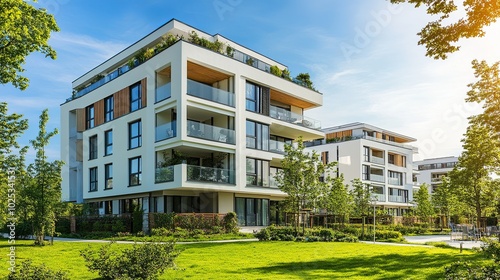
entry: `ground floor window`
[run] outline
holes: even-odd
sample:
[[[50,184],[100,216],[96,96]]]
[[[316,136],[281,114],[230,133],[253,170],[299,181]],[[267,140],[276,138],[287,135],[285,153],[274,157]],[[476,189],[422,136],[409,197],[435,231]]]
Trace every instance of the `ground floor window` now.
[[[141,209],[142,205],[142,198],[136,198],[134,199],[124,199],[120,200],[120,213],[132,213],[137,209]]]
[[[200,197],[196,196],[166,196],[165,213],[200,213]]]
[[[235,198],[235,210],[238,217],[239,225],[242,226],[269,226],[269,199],[245,198]]]
[[[285,223],[285,214],[281,208],[280,202],[278,201],[270,201],[270,224],[279,225],[284,225]]]

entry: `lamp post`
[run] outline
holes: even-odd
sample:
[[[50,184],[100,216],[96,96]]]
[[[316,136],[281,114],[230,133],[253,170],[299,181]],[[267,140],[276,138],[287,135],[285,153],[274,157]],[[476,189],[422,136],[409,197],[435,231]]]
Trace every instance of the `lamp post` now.
[[[372,194],[371,201],[373,205],[373,241],[375,244],[376,238],[376,203],[378,200],[377,196]]]

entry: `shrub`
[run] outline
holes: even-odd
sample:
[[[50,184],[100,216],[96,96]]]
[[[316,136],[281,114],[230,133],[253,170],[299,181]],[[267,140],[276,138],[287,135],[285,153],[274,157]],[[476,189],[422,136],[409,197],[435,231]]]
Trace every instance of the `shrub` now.
[[[270,67],[270,73],[276,76],[281,77],[282,75],[282,71],[278,66],[274,65]]]
[[[215,234],[220,234],[224,232],[224,231],[223,227],[219,226],[212,226],[211,230],[210,228],[210,233]]]
[[[223,218],[223,226],[227,234],[228,233],[237,233],[238,231],[238,221],[237,216],[235,212],[228,212]]]
[[[154,279],[168,268],[175,266],[174,261],[180,253],[178,250],[175,250],[175,243],[171,242],[167,243],[143,243],[141,244],[135,243],[132,248],[121,251],[117,250],[112,250],[113,242],[102,246],[98,251],[93,250],[89,247],[81,251],[80,254],[86,261],[86,265],[90,271],[97,272],[102,277],[106,279]]]
[[[270,240],[271,237],[270,232],[268,228],[263,228],[258,232],[254,234],[255,237],[259,239],[259,241],[266,241]]]
[[[332,241],[334,236],[334,231],[330,229],[321,229],[319,233],[319,235],[322,239],[324,241]]]
[[[321,240],[319,236],[309,236],[304,239],[308,242],[317,242]]]
[[[114,220],[112,224],[111,228],[113,232],[124,232],[126,229],[122,221],[120,220]]]
[[[33,279],[46,280],[44,279],[51,280],[64,280],[71,279],[67,275],[67,273],[62,271],[54,271],[48,268],[44,264],[38,265],[33,265],[30,259],[29,259],[21,263],[20,267],[14,271],[11,271],[8,277],[9,280],[24,280]]]
[[[296,238],[292,235],[288,234],[284,235],[281,235],[280,238],[281,241],[294,241],[295,239]]]
[[[154,228],[151,230],[151,234],[154,236],[168,236],[172,233],[169,230],[163,227],[159,227],[161,228]]]

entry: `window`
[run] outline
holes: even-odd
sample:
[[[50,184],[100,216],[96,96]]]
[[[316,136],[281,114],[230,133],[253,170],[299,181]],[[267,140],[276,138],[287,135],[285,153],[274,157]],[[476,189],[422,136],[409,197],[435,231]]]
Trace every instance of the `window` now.
[[[258,186],[269,187],[269,180],[270,176],[269,171],[270,170],[268,161],[266,161],[250,158],[246,158],[246,181],[247,185]]]
[[[133,158],[129,159],[129,185],[132,186],[141,185],[142,177],[142,170],[141,157],[135,157],[137,158]]]
[[[370,160],[370,148],[365,146],[363,148],[364,154],[363,152],[364,160],[365,162],[369,162]]]
[[[133,85],[129,88],[130,92],[130,112],[136,111],[142,107],[141,84],[142,83],[138,83],[134,85]]]
[[[142,146],[142,137],[141,124],[141,120],[140,120],[130,123],[129,124],[129,149],[133,149]]]
[[[111,155],[113,152],[113,134],[112,130],[106,130],[104,134],[105,138],[105,142],[104,153],[105,156]]]
[[[113,187],[113,165],[111,164],[106,164],[105,167],[105,184],[104,189],[112,189]]]
[[[264,87],[246,82],[246,109],[253,112],[260,113],[267,115],[269,115],[269,107],[270,103],[269,96],[269,88]]]
[[[389,169],[388,173],[389,179],[389,183],[393,185],[398,185],[402,186],[403,184],[403,174],[400,172],[390,171]]]
[[[112,96],[108,96],[110,97],[105,98],[104,103],[105,107],[104,111],[105,109],[104,115],[105,113],[105,121],[107,122],[113,120],[114,116],[114,97]]]
[[[395,162],[395,155],[393,154],[388,154],[388,163],[390,164],[394,164]]]
[[[247,120],[246,125],[246,135],[247,133],[246,142],[246,147],[255,149],[264,150],[269,150],[269,126],[267,125]]]
[[[113,214],[113,201],[111,200],[107,201],[104,201],[104,214]]]
[[[98,144],[97,139],[97,135],[95,135],[90,137],[89,138],[89,160],[96,159],[98,154],[97,147]]]
[[[89,169],[89,190],[90,192],[97,191],[98,181],[97,167],[94,167]]]
[[[370,170],[370,169],[368,165],[362,165],[362,180],[369,180],[370,178],[370,174],[369,176]]]
[[[95,125],[95,118],[94,109],[94,105],[91,105],[86,107],[86,129],[89,129],[94,127]]]

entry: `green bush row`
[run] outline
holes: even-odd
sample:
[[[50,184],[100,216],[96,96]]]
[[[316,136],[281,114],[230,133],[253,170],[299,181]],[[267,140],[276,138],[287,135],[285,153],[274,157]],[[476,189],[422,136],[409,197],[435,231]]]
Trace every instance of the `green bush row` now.
[[[353,235],[331,229],[319,228],[309,228],[304,230],[304,232],[299,231],[295,233],[295,229],[291,227],[282,227],[270,226],[266,228],[264,228],[253,235],[261,241],[301,241],[314,242],[319,241],[332,242],[330,241],[339,242],[358,242],[358,238]]]

